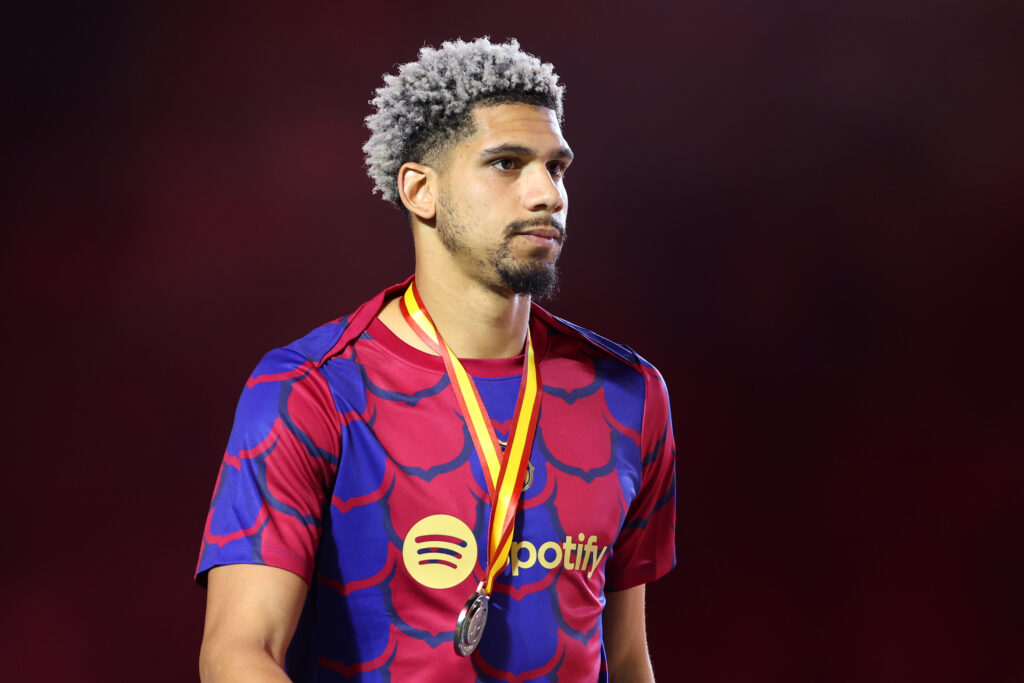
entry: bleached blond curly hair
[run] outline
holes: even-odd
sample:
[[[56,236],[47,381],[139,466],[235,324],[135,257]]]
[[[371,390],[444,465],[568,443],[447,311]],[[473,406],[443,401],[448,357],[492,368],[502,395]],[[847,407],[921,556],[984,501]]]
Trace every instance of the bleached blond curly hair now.
[[[363,147],[368,174],[384,199],[400,206],[397,184],[397,173],[402,164],[408,161],[429,164],[431,156],[473,132],[472,107],[477,104],[495,104],[522,102],[550,108],[561,122],[563,114],[562,100],[564,87],[559,84],[553,66],[520,49],[517,39],[496,45],[484,36],[468,43],[460,40],[443,43],[437,50],[426,46],[420,50],[418,60],[401,65],[397,75],[384,74],[384,84],[371,102],[376,111],[364,119],[371,135]]]

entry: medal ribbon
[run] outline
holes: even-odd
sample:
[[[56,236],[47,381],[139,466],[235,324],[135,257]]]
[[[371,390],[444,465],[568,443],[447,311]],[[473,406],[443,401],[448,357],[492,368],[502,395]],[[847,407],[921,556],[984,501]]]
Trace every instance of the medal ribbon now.
[[[455,354],[444,341],[423,305],[413,280],[400,301],[401,311],[408,324],[427,345],[442,357],[461,412],[466,421],[484,473],[492,505],[488,539],[488,563],[481,589],[490,596],[494,580],[506,566],[512,542],[512,531],[538,419],[541,399],[541,381],[529,329],[527,331],[524,367],[512,424],[503,458],[496,434],[475,383]]]

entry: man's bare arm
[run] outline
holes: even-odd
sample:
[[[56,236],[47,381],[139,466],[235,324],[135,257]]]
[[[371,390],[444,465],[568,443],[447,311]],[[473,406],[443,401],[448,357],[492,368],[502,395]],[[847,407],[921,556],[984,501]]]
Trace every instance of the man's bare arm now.
[[[621,591],[607,591],[603,620],[604,639],[608,660],[609,678],[616,683],[653,683],[654,677],[647,645],[645,609],[645,585],[641,585]]]
[[[225,565],[212,568],[208,575],[208,590],[205,626],[200,656],[200,676],[203,683],[262,682],[289,681],[283,669],[284,656],[295,630],[308,589],[302,578],[286,570],[259,565]]]

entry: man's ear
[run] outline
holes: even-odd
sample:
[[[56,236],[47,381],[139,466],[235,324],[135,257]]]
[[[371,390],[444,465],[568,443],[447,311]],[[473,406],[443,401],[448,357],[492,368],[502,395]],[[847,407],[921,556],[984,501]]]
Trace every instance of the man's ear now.
[[[413,162],[405,162],[398,171],[397,184],[401,201],[408,211],[424,221],[430,221],[435,217],[437,208],[435,203],[437,180],[437,174],[431,167]]]

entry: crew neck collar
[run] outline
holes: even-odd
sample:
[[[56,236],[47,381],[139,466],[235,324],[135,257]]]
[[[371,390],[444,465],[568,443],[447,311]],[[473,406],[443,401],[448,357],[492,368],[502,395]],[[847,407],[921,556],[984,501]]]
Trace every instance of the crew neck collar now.
[[[442,373],[446,372],[443,360],[439,356],[425,352],[411,346],[402,340],[376,316],[366,328],[371,337],[388,351],[408,363],[426,369]],[[521,377],[525,353],[508,358],[490,359],[458,358],[471,376],[478,377],[498,378],[512,376]],[[539,361],[543,357],[547,342],[547,333],[544,325],[536,323],[535,318],[531,316],[531,334],[533,339],[534,349]]]

